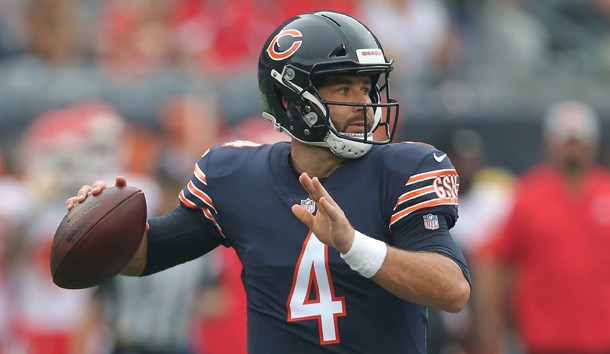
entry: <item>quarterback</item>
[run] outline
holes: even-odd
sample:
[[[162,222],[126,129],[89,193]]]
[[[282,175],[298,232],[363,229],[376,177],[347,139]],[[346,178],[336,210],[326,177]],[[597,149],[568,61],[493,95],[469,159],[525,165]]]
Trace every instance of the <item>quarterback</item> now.
[[[388,77],[392,67],[376,37],[357,19],[337,12],[319,11],[299,15],[284,22],[271,34],[261,50],[258,67],[258,79],[265,118],[292,140],[266,146],[241,140],[209,149],[195,164],[193,176],[179,193],[179,206],[167,215],[150,218],[142,246],[122,274],[141,276],[155,273],[201,256],[221,245],[234,248],[243,265],[242,281],[247,294],[248,318],[248,352],[254,354],[284,353],[303,354],[328,353],[426,353],[427,306],[458,313],[470,297],[470,278],[466,262],[449,231],[458,219],[459,177],[446,154],[425,143],[391,143],[400,104],[391,97]],[[77,195],[67,200],[68,209],[91,193],[102,193],[106,185],[101,181],[82,187]],[[124,178],[118,176],[116,184],[125,184]]]

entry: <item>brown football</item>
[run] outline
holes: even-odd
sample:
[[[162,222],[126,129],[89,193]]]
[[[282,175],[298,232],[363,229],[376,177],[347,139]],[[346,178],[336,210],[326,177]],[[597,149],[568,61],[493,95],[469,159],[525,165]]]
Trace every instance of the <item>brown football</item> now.
[[[147,211],[144,193],[138,188],[131,186],[117,187],[107,187],[97,196],[89,195],[83,202],[76,205],[67,213],[57,228],[52,245],[50,265],[53,282],[60,287],[68,289],[80,289],[95,286],[117,275],[129,262],[137,250],[142,240],[145,230]]]

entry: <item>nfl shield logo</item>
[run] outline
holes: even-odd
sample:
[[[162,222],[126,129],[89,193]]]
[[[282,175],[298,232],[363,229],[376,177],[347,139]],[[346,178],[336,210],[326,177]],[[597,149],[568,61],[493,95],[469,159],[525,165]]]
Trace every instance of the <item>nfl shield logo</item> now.
[[[424,227],[429,230],[435,230],[439,228],[439,224],[438,217],[437,215],[429,214],[423,216],[424,223]]]
[[[316,210],[316,206],[314,201],[309,198],[305,199],[307,200],[301,200],[301,201],[300,205],[306,209],[311,213],[314,214]]]

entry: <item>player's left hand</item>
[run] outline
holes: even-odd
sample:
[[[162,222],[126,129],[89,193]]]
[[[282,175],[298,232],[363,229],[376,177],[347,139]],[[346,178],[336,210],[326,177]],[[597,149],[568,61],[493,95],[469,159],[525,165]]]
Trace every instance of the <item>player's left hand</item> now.
[[[317,205],[317,212],[314,216],[306,209],[299,205],[293,205],[291,209],[293,213],[297,218],[311,229],[321,242],[333,247],[343,254],[347,252],[351,247],[354,237],[354,229],[345,215],[343,211],[328,193],[317,177],[311,178],[304,172],[299,177],[299,181],[311,198]]]

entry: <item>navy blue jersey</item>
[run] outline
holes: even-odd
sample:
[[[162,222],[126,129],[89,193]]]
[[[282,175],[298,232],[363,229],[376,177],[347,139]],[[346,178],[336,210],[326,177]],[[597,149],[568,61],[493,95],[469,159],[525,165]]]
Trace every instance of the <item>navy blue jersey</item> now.
[[[194,176],[180,194],[180,200],[189,208],[201,210],[206,217],[200,219],[214,224],[217,235],[205,235],[201,237],[221,237],[227,245],[234,247],[243,265],[242,280],[248,297],[248,353],[343,353],[425,353],[427,311],[425,307],[405,301],[389,293],[374,282],[351,270],[336,250],[323,244],[291,212],[291,205],[300,204],[315,212],[315,206],[299,183],[289,163],[290,144],[259,145],[247,142],[236,142],[208,150],[196,164]],[[436,237],[439,229],[448,230],[457,220],[457,192],[459,185],[457,174],[446,155],[429,145],[416,143],[401,143],[374,147],[364,157],[348,161],[329,176],[323,184],[357,230],[394,246],[410,250],[440,252],[455,260],[467,274],[465,261],[450,237]],[[429,234],[407,232],[414,224],[425,230],[429,230]]]

